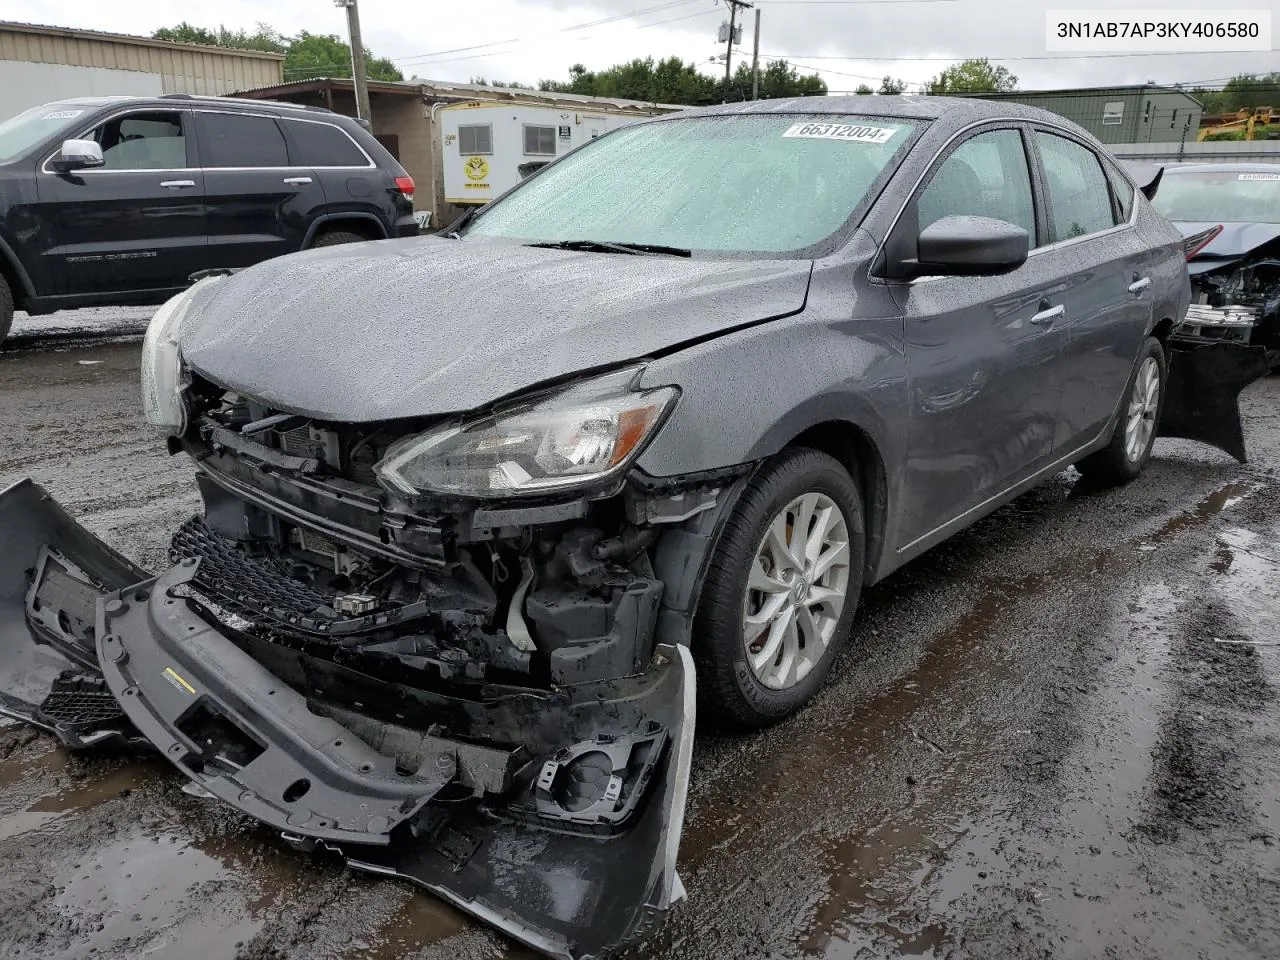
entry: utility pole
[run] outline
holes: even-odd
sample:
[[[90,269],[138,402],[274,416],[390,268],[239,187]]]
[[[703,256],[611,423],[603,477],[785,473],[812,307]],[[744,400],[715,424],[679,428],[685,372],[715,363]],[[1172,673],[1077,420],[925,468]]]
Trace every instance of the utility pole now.
[[[726,67],[724,87],[724,98],[727,103],[730,88],[731,74],[731,56],[735,35],[736,12],[738,8],[752,8],[753,4],[744,0],[724,0],[730,8],[730,19],[726,41],[727,45],[725,58],[726,62]]]
[[[757,100],[759,96],[759,69],[758,65],[761,11],[756,7],[753,37],[752,86],[752,101]]]
[[[353,74],[357,111],[357,117],[371,123],[372,121],[368,89],[368,77],[365,59],[365,53],[361,36],[357,0],[334,0],[335,7],[347,9],[349,40],[351,50]]]

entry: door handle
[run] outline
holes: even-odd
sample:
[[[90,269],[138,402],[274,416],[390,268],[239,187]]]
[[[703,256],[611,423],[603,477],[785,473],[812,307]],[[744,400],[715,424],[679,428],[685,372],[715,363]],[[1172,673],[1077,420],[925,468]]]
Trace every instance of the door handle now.
[[[1136,278],[1128,287],[1129,292],[1139,295],[1152,284],[1149,277]]]
[[[1029,322],[1035,325],[1051,325],[1054,320],[1065,315],[1065,306],[1060,304],[1059,305],[1044,309],[1033,315]]]
[[[175,189],[194,188],[196,184],[194,180],[169,180],[160,182],[160,187],[171,189]]]
[[[298,186],[312,183],[313,181],[312,177],[302,176],[297,177],[290,177],[284,178],[283,182],[286,184]]]

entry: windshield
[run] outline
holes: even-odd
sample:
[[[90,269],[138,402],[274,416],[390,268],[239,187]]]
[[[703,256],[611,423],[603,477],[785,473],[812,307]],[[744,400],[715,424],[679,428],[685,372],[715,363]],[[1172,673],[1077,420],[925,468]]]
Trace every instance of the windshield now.
[[[1280,223],[1280,164],[1273,172],[1209,171],[1193,173],[1174,173],[1167,170],[1152,202],[1153,206],[1168,219],[1186,221],[1234,221]]]
[[[910,140],[916,123],[859,116],[789,114],[689,117],[625,127],[584,147],[536,176],[480,214],[466,233],[544,243],[587,241],[653,245],[703,251],[793,255],[830,237],[843,227]]]
[[[70,126],[87,112],[86,108],[68,104],[53,103],[32,108],[9,119],[0,124],[0,164],[22,157],[32,148],[43,141]]]

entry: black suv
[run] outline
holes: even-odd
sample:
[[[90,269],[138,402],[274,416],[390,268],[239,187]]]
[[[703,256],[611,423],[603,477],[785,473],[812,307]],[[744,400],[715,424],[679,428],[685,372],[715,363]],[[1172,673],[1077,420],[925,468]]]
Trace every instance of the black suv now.
[[[245,267],[269,258],[314,246],[417,234],[412,203],[414,181],[367,129],[353,119],[319,108],[237,99],[168,95],[157,98],[89,98],[45,104],[0,123],[0,341],[7,335],[15,308],[36,314],[89,305],[160,303],[185,286],[190,275],[203,269]]]

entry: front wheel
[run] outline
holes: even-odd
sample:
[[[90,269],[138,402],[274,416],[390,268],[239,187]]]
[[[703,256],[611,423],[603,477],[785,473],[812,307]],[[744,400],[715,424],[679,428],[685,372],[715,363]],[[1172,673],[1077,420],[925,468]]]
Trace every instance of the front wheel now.
[[[1167,360],[1161,341],[1149,336],[1143,346],[1137,366],[1131,378],[1124,407],[1110,443],[1107,447],[1076,464],[1078,471],[1091,481],[1103,486],[1117,486],[1130,482],[1138,476],[1149,462],[1163,407],[1167,374]]]
[[[863,582],[865,542],[861,500],[856,484],[838,460],[816,450],[795,448],[762,469],[746,486],[717,542],[702,593],[692,643],[700,696],[715,718],[739,727],[762,727],[787,717],[812,697],[821,686],[840,648],[846,643]]]

